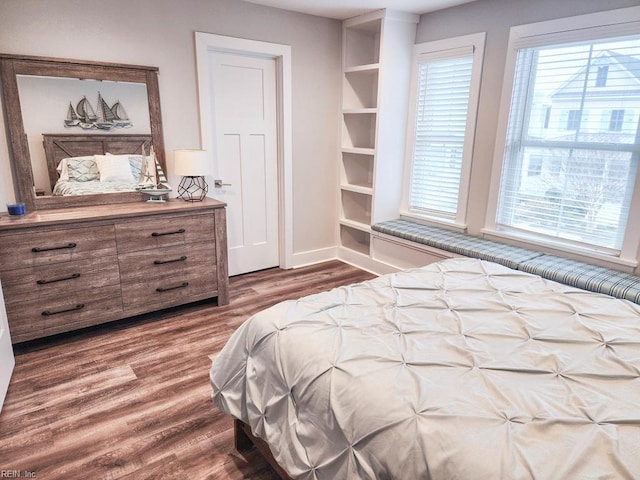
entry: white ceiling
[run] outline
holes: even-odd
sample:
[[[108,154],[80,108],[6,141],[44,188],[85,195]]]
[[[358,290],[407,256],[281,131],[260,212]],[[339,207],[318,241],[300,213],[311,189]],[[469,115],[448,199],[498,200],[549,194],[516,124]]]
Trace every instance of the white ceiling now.
[[[253,3],[314,15],[342,20],[348,18],[368,12],[385,8],[412,13],[421,14],[471,2],[476,0],[246,0]]]

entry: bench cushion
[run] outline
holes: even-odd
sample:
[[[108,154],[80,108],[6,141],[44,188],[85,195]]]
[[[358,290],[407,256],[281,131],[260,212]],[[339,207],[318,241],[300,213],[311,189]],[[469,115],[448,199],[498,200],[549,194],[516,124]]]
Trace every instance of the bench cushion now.
[[[523,248],[508,245],[437,227],[429,226],[402,219],[397,219],[372,225],[373,230],[386,234],[465,256],[495,262],[511,268],[538,275],[544,278],[575,287],[624,299],[640,304],[640,276],[592,265]]]
[[[373,230],[382,233],[401,238],[465,256],[490,261],[501,264],[513,269],[517,269],[520,263],[537,257],[542,253],[527,249],[508,245],[440,228],[424,225],[401,219],[397,219],[376,224],[372,226]]]
[[[626,299],[636,303],[640,303],[640,277],[632,274],[613,270],[551,255],[542,255],[536,258],[523,262],[517,269],[527,272],[536,274],[547,279],[586,290]]]

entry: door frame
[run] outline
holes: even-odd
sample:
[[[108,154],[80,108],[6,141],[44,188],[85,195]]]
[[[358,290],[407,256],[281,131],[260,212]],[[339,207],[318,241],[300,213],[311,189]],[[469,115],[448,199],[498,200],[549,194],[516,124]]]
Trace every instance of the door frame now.
[[[214,132],[215,123],[209,86],[212,74],[208,59],[209,53],[229,53],[275,59],[276,71],[276,122],[278,198],[279,233],[278,237],[279,263],[280,268],[288,269],[293,267],[293,227],[292,148],[292,91],[291,46],[199,32],[195,32],[196,64],[200,116],[201,142],[202,149],[217,152],[217,147]]]

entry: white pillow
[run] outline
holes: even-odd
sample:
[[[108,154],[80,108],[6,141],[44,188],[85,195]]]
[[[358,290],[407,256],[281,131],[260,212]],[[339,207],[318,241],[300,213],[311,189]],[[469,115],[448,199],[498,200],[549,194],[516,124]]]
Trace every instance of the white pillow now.
[[[113,157],[118,156],[126,157],[128,159],[133,175],[135,179],[139,179],[142,165],[144,157],[139,154],[112,154],[106,151],[106,156],[113,158]]]
[[[133,175],[129,161],[128,156],[112,155],[96,155],[96,162],[100,175],[100,181],[105,182],[109,181],[116,182],[124,182],[135,183],[136,181]]]
[[[63,158],[59,163],[56,169],[59,175],[59,180],[62,181],[69,181],[68,171],[67,158]]]

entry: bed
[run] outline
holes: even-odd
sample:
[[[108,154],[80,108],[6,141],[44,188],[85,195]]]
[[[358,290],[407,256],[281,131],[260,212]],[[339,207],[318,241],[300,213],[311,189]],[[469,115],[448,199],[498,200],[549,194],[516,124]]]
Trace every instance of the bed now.
[[[43,134],[43,141],[51,189],[54,196],[87,195],[102,193],[131,192],[136,190],[143,155],[148,154],[151,146],[151,135],[111,134],[82,135],[72,134]],[[106,167],[101,172],[96,161],[96,157],[105,162],[109,172],[105,173]]]
[[[214,405],[237,419],[237,425],[268,444],[271,454],[289,477],[304,479],[497,479],[636,478],[640,473],[640,306],[627,301],[566,286],[490,262],[458,258],[279,304],[248,319],[232,336],[214,361],[210,372]]]

